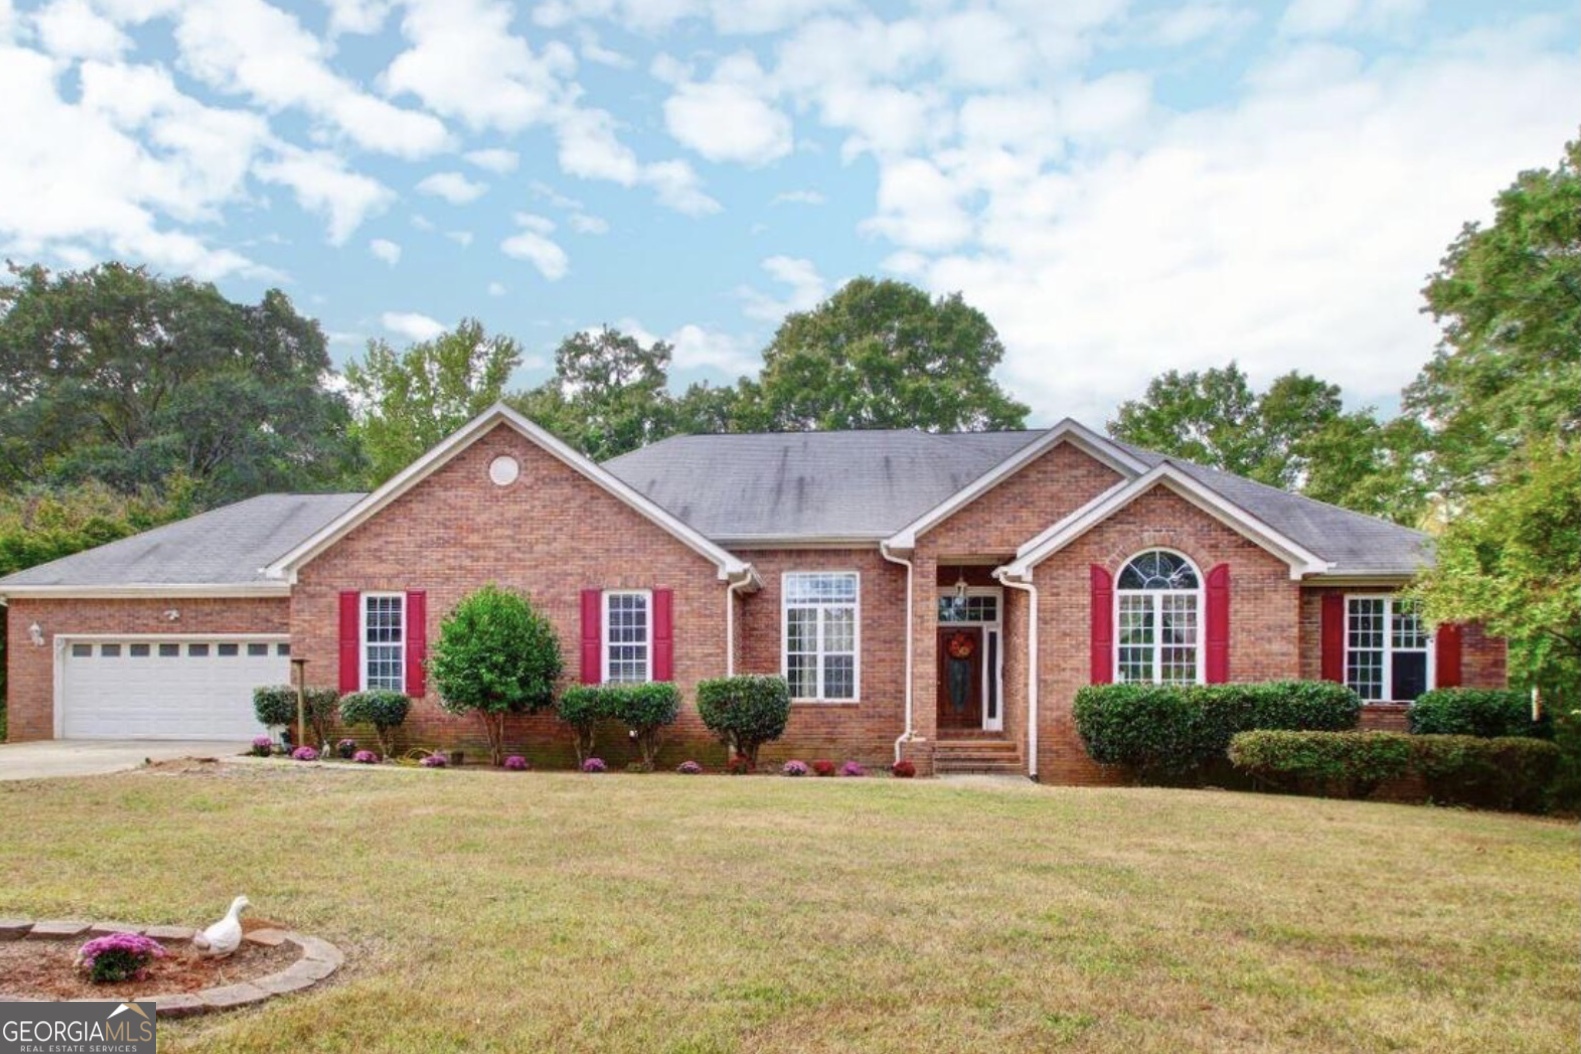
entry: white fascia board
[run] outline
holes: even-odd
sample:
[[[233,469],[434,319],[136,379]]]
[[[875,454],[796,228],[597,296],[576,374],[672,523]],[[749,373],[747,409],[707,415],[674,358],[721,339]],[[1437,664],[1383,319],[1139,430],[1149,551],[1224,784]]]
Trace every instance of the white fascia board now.
[[[581,454],[504,403],[496,403],[299,545],[265,568],[267,576],[293,582],[298,569],[433,473],[497,425],[506,424],[545,451],[651,521],[717,566],[720,581],[747,571],[747,565]]]
[[[1077,448],[1115,471],[1125,479],[1134,479],[1147,471],[1146,465],[1103,437],[1070,418],[1066,418],[1048,430],[1043,436],[1021,448],[955,493],[888,538],[885,543],[888,548],[905,551],[914,549],[918,537],[966,506],[1063,441],[1067,441]]]
[[[245,584],[158,583],[132,583],[112,585],[15,585],[0,588],[0,599],[41,599],[228,598],[264,598],[289,596],[290,588],[286,582],[274,581]]]
[[[1163,486],[1286,563],[1293,581],[1326,571],[1333,565],[1168,463],[1164,462],[1131,482],[1105,492],[1043,533],[1041,542],[1018,553],[1016,560],[1006,566],[1005,573],[1013,577],[1026,578],[1034,567],[1156,486]]]

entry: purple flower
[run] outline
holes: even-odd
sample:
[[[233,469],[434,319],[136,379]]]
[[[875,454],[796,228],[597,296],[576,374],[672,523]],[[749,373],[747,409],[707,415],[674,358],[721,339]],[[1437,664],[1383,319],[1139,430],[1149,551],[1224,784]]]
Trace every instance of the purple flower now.
[[[694,760],[687,760],[678,766],[677,772],[681,774],[690,775],[702,774],[703,770],[702,766]]]
[[[597,774],[607,772],[607,765],[602,759],[595,757],[590,757],[584,761],[581,768],[584,773]]]
[[[866,777],[866,769],[854,760],[848,760],[840,767],[840,775],[844,777]]]
[[[504,769],[512,771],[525,771],[530,768],[530,764],[523,756],[513,755],[507,757],[504,761]]]
[[[357,763],[368,764],[375,764],[379,762],[379,755],[373,751],[365,750],[359,750],[353,755],[352,760]]]
[[[116,933],[95,938],[85,943],[79,950],[75,965],[89,973],[93,982],[118,982],[146,977],[146,968],[153,959],[167,957],[168,953],[160,943],[145,936],[133,933]]]
[[[314,748],[304,745],[293,750],[291,754],[292,759],[300,761],[314,761],[318,760],[319,754]]]
[[[431,753],[422,759],[420,763],[423,767],[436,768],[442,768],[447,766],[447,758],[442,753]]]
[[[790,760],[785,763],[782,768],[782,775],[789,777],[802,777],[807,776],[810,770],[807,764],[799,760]]]
[[[250,753],[254,756],[263,757],[267,757],[272,753],[273,747],[273,740],[268,735],[261,735],[256,737],[252,740]]]

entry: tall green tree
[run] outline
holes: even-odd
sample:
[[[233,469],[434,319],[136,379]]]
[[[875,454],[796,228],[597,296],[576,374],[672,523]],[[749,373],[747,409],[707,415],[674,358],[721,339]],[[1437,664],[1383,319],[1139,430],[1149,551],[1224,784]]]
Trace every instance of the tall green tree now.
[[[755,425],[779,430],[907,428],[947,431],[1022,428],[1029,408],[1010,397],[991,376],[1004,357],[1004,348],[987,317],[956,294],[934,298],[907,283],[863,277],[854,280],[812,310],[789,314],[764,352],[764,365],[757,385],[741,387],[742,401],[735,413]]]
[[[371,484],[381,484],[473,417],[501,399],[512,372],[523,361],[520,347],[512,337],[488,335],[479,321],[467,318],[451,331],[427,341],[418,342],[399,352],[382,340],[371,340],[362,359],[350,362],[343,371],[355,410],[355,431],[368,457]]]
[[[1484,490],[1500,477],[1499,465],[1528,441],[1554,435],[1575,436],[1581,432],[1581,138],[1568,144],[1557,168],[1523,172],[1496,199],[1495,221],[1488,227],[1467,223],[1425,286],[1426,309],[1443,328],[1435,355],[1405,394],[1405,408],[1421,416],[1433,432],[1432,481],[1451,500]]]
[[[0,284],[0,486],[57,486],[98,479],[124,492],[163,485],[168,478],[190,479],[200,506],[240,499],[270,489],[311,489],[338,486],[357,466],[345,399],[324,387],[330,364],[319,324],[298,314],[284,293],[270,289],[258,304],[232,303],[211,285],[154,275],[144,268],[107,263],[84,271],[53,273],[40,266],[11,266],[12,283]]]
[[[512,400],[524,413],[593,459],[602,461],[667,437],[676,431],[678,417],[676,401],[666,388],[673,347],[659,339],[646,345],[636,338],[606,325],[596,332],[578,332],[566,338],[556,351],[554,375],[543,385]]]

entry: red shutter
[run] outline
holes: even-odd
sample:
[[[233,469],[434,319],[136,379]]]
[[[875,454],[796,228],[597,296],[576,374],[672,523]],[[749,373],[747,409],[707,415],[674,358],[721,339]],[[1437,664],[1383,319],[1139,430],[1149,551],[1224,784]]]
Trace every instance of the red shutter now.
[[[602,682],[602,635],[601,628],[602,606],[602,591],[595,589],[584,589],[581,594],[581,684],[598,684]]]
[[[1113,681],[1114,660],[1113,609],[1113,580],[1111,574],[1102,566],[1090,565],[1091,596],[1090,681],[1094,684],[1107,684]]]
[[[1444,623],[1438,627],[1436,634],[1436,688],[1460,687],[1462,683],[1462,629],[1458,624]]]
[[[657,589],[652,592],[653,612],[653,646],[654,650],[652,666],[653,680],[659,682],[672,681],[674,676],[673,647],[673,589]]]
[[[1345,678],[1344,657],[1346,609],[1343,593],[1328,593],[1321,598],[1321,676],[1323,680],[1343,683]]]
[[[406,631],[405,686],[407,695],[413,698],[420,698],[426,694],[426,595],[426,591],[407,591],[406,596],[405,617]]]
[[[1206,681],[1211,684],[1226,683],[1230,678],[1230,569],[1228,564],[1220,564],[1209,571],[1206,580]]]
[[[339,669],[338,688],[343,693],[359,691],[361,685],[360,654],[360,593],[353,591],[344,591],[339,594]]]

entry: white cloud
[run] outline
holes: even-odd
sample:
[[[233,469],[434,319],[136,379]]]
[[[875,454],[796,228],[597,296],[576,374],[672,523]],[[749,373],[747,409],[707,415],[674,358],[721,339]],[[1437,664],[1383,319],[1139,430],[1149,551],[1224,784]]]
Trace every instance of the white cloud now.
[[[506,295],[508,289],[501,283],[496,281],[489,283],[486,289],[487,294],[492,297],[500,297]]]
[[[1426,5],[1425,0],[1294,0],[1286,10],[1279,26],[1280,32],[1290,36],[1323,36],[1346,32],[1385,32],[1407,23],[1422,13]]]
[[[384,0],[322,0],[331,9],[328,29],[330,36],[346,33],[365,35],[376,33],[381,28],[393,4]]]
[[[519,212],[515,218],[522,229],[501,243],[500,248],[506,255],[529,262],[549,281],[558,281],[569,272],[569,258],[562,248],[549,237],[555,226],[553,222],[544,217]]]
[[[824,205],[827,200],[823,193],[813,190],[796,190],[777,194],[771,199],[771,204],[775,205],[784,204],[804,204],[813,206]]]
[[[578,50],[581,57],[587,61],[617,69],[629,69],[634,65],[633,61],[624,54],[601,45],[597,35],[590,30],[584,28],[578,34]]]
[[[646,165],[642,174],[643,182],[653,187],[661,204],[689,216],[701,216],[720,211],[720,204],[702,190],[700,181],[691,167],[684,161],[674,160]]]
[[[413,342],[422,342],[435,339],[447,331],[447,327],[442,323],[429,316],[413,312],[385,312],[380,317],[381,325],[388,331]]]
[[[571,213],[568,221],[571,228],[578,233],[594,235],[601,235],[607,233],[609,229],[609,223],[601,217],[579,212]]]
[[[85,0],[57,0],[43,8],[33,17],[40,43],[48,53],[63,59],[87,59],[116,60],[130,47],[131,41],[115,24],[90,8]]]
[[[401,245],[387,239],[377,238],[369,241],[369,251],[374,257],[391,266],[399,262],[402,254]]]
[[[777,282],[790,287],[788,295],[781,300],[746,285],[738,288],[737,294],[743,301],[742,313],[756,320],[778,323],[789,313],[810,310],[828,295],[828,285],[810,260],[776,254],[762,261],[762,268]]]
[[[487,148],[467,152],[464,156],[467,161],[476,166],[497,174],[507,174],[518,168],[519,156],[516,151],[500,148]]]
[[[762,366],[757,343],[742,336],[711,329],[695,324],[685,324],[671,333],[665,340],[673,346],[672,364],[676,370],[711,368],[733,376],[754,374]]]
[[[450,240],[463,247],[468,247],[474,241],[474,234],[469,230],[454,230],[446,232],[445,236]]]
[[[955,247],[966,241],[973,233],[973,219],[961,201],[957,186],[932,163],[920,158],[911,158],[884,165],[880,174],[877,215],[863,222],[863,230],[881,235],[903,246],[927,250],[941,250]]]
[[[421,193],[439,197],[455,205],[467,204],[481,197],[487,191],[487,185],[469,179],[460,172],[439,172],[426,177],[417,184],[416,189]]]
[[[384,210],[395,198],[394,193],[372,178],[349,170],[340,156],[324,151],[307,151],[283,145],[278,155],[256,165],[253,172],[264,182],[281,184],[291,189],[300,205],[307,210],[323,214],[329,221],[328,240],[335,245],[343,244],[354,230],[368,217]]]
[[[1149,21],[1149,37],[1154,43],[1166,47],[1182,47],[1210,39],[1221,42],[1238,35],[1240,31],[1257,19],[1255,14],[1223,0],[1204,0],[1170,7],[1158,11]]]
[[[301,108],[365,149],[407,158],[424,157],[447,147],[450,138],[442,122],[430,114],[406,110],[363,91],[328,68],[326,45],[302,27],[295,17],[261,0],[230,0],[225,4],[194,4],[181,8],[175,32],[183,67],[194,77],[216,90],[246,96],[268,109]]]
[[[763,165],[786,155],[795,147],[790,119],[767,101],[771,90],[761,69],[750,53],[739,53],[721,62],[710,81],[680,83],[664,104],[665,124],[672,137],[712,161]]]

